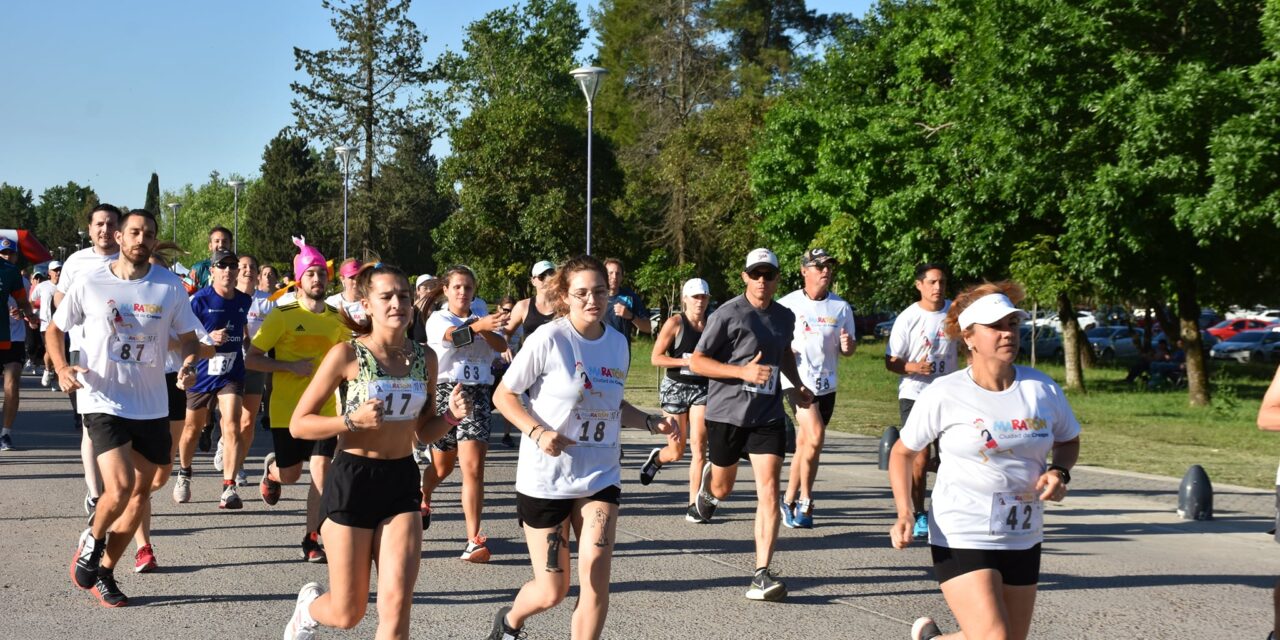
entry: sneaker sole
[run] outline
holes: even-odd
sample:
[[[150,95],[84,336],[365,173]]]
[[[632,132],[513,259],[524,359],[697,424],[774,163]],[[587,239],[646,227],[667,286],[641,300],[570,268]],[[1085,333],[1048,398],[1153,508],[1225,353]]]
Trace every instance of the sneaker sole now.
[[[225,510],[239,510],[243,508],[243,503],[220,503],[218,508]]]
[[[152,562],[147,564],[139,566],[135,566],[134,573],[140,574],[143,573],[149,573],[153,571],[158,568],[158,563]]]
[[[753,588],[748,591],[746,595],[747,599],[755,601],[762,601],[775,602],[783,600],[787,594],[785,586],[778,585],[774,588],[767,591],[759,591]]]
[[[127,606],[128,602],[127,596],[125,599],[118,603],[113,604],[108,602],[94,589],[93,594],[98,601],[100,605],[106,608],[118,608]]]
[[[93,585],[86,587],[80,585],[76,579],[76,568],[78,559],[83,546],[83,533],[82,538],[78,543],[73,555],[69,571],[69,575],[73,585],[82,590],[89,590],[93,588]]]
[[[468,554],[464,553],[461,559],[464,561],[477,564],[487,564],[491,557],[490,551],[486,547],[482,547],[473,551]]]

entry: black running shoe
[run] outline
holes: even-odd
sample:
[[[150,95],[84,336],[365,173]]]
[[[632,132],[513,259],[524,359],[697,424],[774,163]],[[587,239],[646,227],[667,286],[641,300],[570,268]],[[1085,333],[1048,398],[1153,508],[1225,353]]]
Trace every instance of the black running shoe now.
[[[745,594],[747,599],[762,601],[780,601],[786,597],[786,588],[783,582],[776,580],[777,572],[766,568],[761,568],[756,570],[749,589]]]
[[[507,628],[505,618],[506,614],[510,612],[511,606],[500,608],[495,617],[491,630],[486,640],[523,640],[527,637],[523,629],[511,631]]]
[[[198,445],[200,451],[205,452],[209,452],[212,447],[212,436],[213,426],[210,425],[203,428],[199,436]]]
[[[697,515],[704,523],[710,521],[720,501],[710,494],[711,462],[706,462],[703,468],[699,490],[696,496],[696,501],[694,505]]]
[[[70,572],[74,585],[83,590],[87,590],[93,587],[97,579],[99,564],[103,551],[97,545],[92,533],[91,529],[85,529],[80,537],[70,568]]]
[[[112,608],[124,606],[128,604],[128,599],[126,595],[121,592],[114,578],[114,574],[109,572],[96,575],[96,581],[94,585],[94,594],[100,602],[102,606]]]
[[[709,522],[699,515],[696,504],[690,504],[686,513],[685,519],[689,522],[699,524],[705,524]]]
[[[657,472],[661,469],[661,464],[658,457],[663,449],[654,447],[640,471],[640,480],[642,485],[648,486],[656,476]]]

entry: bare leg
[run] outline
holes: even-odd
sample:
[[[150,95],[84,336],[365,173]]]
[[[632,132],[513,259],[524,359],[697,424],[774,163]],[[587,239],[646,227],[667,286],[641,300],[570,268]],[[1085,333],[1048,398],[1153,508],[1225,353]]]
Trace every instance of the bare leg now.
[[[944,596],[961,629],[959,633],[949,634],[942,637],[954,640],[962,640],[966,638],[1006,638],[1010,640],[1025,640],[1028,634],[1034,606],[1036,586],[1008,587],[1003,585],[1000,574],[996,570],[985,569],[964,574],[951,579],[941,585]]]
[[[618,510],[618,506],[605,502],[584,500],[577,504],[571,516],[581,531],[578,541],[580,595],[572,616],[572,638],[576,640],[592,640],[600,637],[607,615],[608,608],[612,553],[614,549]]]
[[[20,395],[20,381],[23,363],[11,363],[4,366],[4,396],[3,427],[9,429],[13,427],[19,409]]]
[[[322,523],[320,517],[320,498],[322,494],[325,476],[329,465],[329,459],[323,456],[311,456],[309,464],[311,479],[307,500],[307,533],[319,531]]]
[[[129,544],[146,511],[146,505],[150,498],[150,487],[156,471],[156,465],[148,461],[131,448],[126,446],[112,450],[120,452],[127,449],[129,457],[121,455],[105,460],[100,456],[100,462],[104,468],[109,464],[113,466],[111,473],[112,483],[119,481],[123,472],[129,475],[127,500],[124,505],[117,504],[111,509],[119,515],[110,519],[110,534],[101,564],[102,568],[109,569],[114,567]],[[121,487],[109,487],[104,493],[118,497]],[[95,530],[99,527],[99,522],[95,519]],[[107,476],[104,472],[104,481]]]
[[[686,443],[688,439],[689,417],[689,413],[681,414],[669,414],[664,412],[665,416],[676,419],[680,429],[681,439],[677,442],[669,441],[659,454],[658,459],[659,465],[664,465],[681,460],[685,454]]]
[[[102,481],[98,467],[96,454],[87,430],[81,427],[82,434],[80,451],[84,473],[84,478],[89,495],[96,500],[102,494]]]
[[[536,529],[525,523],[524,530],[533,570],[533,578],[521,587],[506,618],[506,624],[517,629],[521,628],[529,617],[550,609],[560,603],[567,594],[570,582],[569,563],[569,550],[567,545],[568,525],[568,521],[553,528]]]
[[[244,462],[251,447],[254,437],[254,427],[260,409],[262,405],[262,394],[244,395],[242,406],[240,432],[241,445],[238,459],[236,461],[236,470],[244,470]]]
[[[377,640],[409,640],[410,613],[416,581],[421,563],[421,544],[422,536],[421,519],[415,513],[402,513],[383,523],[375,535],[374,554],[378,571],[377,603],[378,617]]]
[[[229,481],[234,482],[239,463],[243,458],[248,446],[242,441],[243,431],[241,427],[242,417],[242,397],[234,394],[224,394],[217,397],[221,419],[221,428],[224,451],[223,464],[223,470],[224,482]],[[251,428],[249,432],[251,441],[252,432]]]
[[[689,492],[689,504],[696,503],[696,497],[701,479],[701,471],[707,459],[706,452],[706,434],[705,413],[706,407],[702,405],[696,405],[690,408],[688,423],[688,441],[691,452],[691,456],[689,472],[690,485]]]
[[[199,436],[209,417],[209,408],[200,409],[188,409],[186,413],[186,419],[182,435],[179,441],[178,454],[180,469],[190,469],[193,464],[194,454]]]
[[[309,610],[312,617],[322,625],[350,630],[364,618],[368,602],[374,534],[373,530],[344,526],[327,520],[324,525],[324,534],[330,586],[328,591],[312,602]]]
[[[754,526],[754,534],[756,550],[756,568],[768,567],[771,561],[778,533],[780,521],[779,504],[779,488],[782,457],[768,454],[750,454],[750,458],[757,491],[757,508]]]
[[[914,457],[912,465],[912,480],[911,495],[914,509],[916,513],[925,513],[925,502],[927,478],[927,470],[930,458],[930,452],[927,447],[921,454]]]
[[[462,494],[461,498],[468,540],[475,538],[480,533],[484,496],[484,465],[488,444],[478,440],[465,440],[460,442],[456,457],[460,460],[462,471]]]
[[[422,484],[423,500],[429,503],[435,488],[454,471],[458,458],[458,450],[444,451],[432,449],[431,464],[425,466],[423,471]]]

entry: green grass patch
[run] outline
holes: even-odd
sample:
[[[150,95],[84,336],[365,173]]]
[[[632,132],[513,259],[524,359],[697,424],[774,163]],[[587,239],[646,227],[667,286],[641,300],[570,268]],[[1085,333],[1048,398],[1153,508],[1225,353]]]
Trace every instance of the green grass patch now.
[[[1270,366],[1238,366],[1215,363],[1211,374],[1213,399],[1211,407],[1189,407],[1185,389],[1149,391],[1143,385],[1125,385],[1125,366],[1091,368],[1085,372],[1087,394],[1069,394],[1071,404],[1083,428],[1081,464],[1177,477],[1181,477],[1191,464],[1202,464],[1214,482],[1261,488],[1274,488],[1280,437],[1256,429],[1257,410],[1275,369]],[[883,363],[884,342],[863,342],[854,356],[841,359],[836,410],[830,427],[836,430],[879,437],[886,426],[898,424],[897,376],[885,370]],[[658,370],[648,364],[653,341],[643,337],[633,342],[633,369],[628,381],[627,400],[638,406],[657,407]],[[1038,363],[1038,368],[1062,383],[1065,374],[1062,365]]]

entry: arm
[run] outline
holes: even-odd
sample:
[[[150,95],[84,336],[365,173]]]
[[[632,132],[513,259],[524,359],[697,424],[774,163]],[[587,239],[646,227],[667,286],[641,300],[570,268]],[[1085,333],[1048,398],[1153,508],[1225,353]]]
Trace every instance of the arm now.
[[[290,421],[290,434],[296,438],[311,440],[321,440],[349,431],[344,416],[324,416],[319,413],[342,381],[354,378],[354,372],[349,370],[356,364],[354,349],[347,343],[343,342],[332,347],[326,355],[299,401]],[[381,399],[370,398],[348,417],[357,429],[375,429],[382,426]]]
[[[270,357],[256,345],[251,345],[245,359],[246,367],[252,370],[270,373],[281,372],[288,372],[303,376],[310,375],[313,366],[309,360],[303,360],[291,362],[281,361]]]
[[[493,350],[500,353],[507,350],[507,342],[501,334],[504,326],[504,318],[500,315],[491,314],[478,319],[468,325],[479,337],[485,340]],[[460,327],[450,326],[444,330],[442,341],[451,342],[454,331]]]
[[[1263,398],[1257,419],[1259,429],[1267,431],[1280,431],[1280,368],[1277,368],[1277,372]]]
[[[630,319],[632,323],[640,333],[647,334],[652,334],[652,323],[649,317],[638,315],[631,311],[632,315]]]
[[[1067,488],[1063,474],[1055,469],[1048,469],[1037,481],[1035,489],[1041,492],[1039,498],[1043,501],[1047,500],[1060,501],[1066,496]],[[1077,462],[1080,444],[1078,436],[1070,440],[1062,442],[1056,442],[1053,447],[1052,464],[1056,467],[1061,467],[1069,471]]]
[[[761,354],[757,355],[749,364],[740,366],[722,363],[699,351],[694,351],[690,361],[690,368],[695,374],[706,377],[721,379],[736,379],[756,384],[762,384],[768,381],[771,374],[770,367],[758,364]]]
[[[912,471],[915,458],[921,453],[910,449],[899,439],[890,450],[888,472],[897,518],[890,532],[893,548],[900,549],[906,548],[911,543],[914,521],[914,507],[911,496],[912,484]]]
[[[423,352],[426,364],[428,401],[418,419],[415,434],[419,443],[429,443],[437,441],[472,411],[472,405],[461,393],[462,385],[456,385],[450,397],[447,415],[436,415],[434,401],[436,390],[436,380],[438,373],[438,361],[435,352],[429,348],[424,348]]]
[[[178,338],[180,351],[183,363],[178,372],[177,387],[184,390],[196,383],[196,372],[194,362],[202,346],[196,336],[195,332],[184,332]]]
[[[913,362],[902,359],[895,356],[885,355],[885,365],[888,370],[899,375],[930,375],[933,371],[933,364],[927,361],[927,355],[919,361]]]
[[[527,314],[529,299],[525,299],[517,302],[512,309],[512,311],[503,331],[505,337],[509,338],[513,336],[525,319]]]
[[[69,365],[64,354],[65,338],[65,333],[56,323],[51,321],[45,333],[46,351],[53,364],[61,390],[68,393],[82,387],[77,378],[77,374],[88,370],[83,367]]]
[[[672,316],[664,323],[657,336],[651,354],[651,365],[658,367],[673,368],[686,366],[683,359],[667,356],[666,352],[670,347],[681,324],[679,316]]]
[[[812,391],[805,386],[799,375],[796,362],[796,356],[789,346],[784,351],[781,365],[781,371],[791,382],[798,393],[796,400],[796,404],[801,408],[808,408],[814,397]]]
[[[676,419],[672,417],[650,414],[635,407],[624,400],[621,406],[621,419],[623,426],[645,430],[652,434],[666,434],[671,441],[678,443],[680,439],[680,432]]]
[[[518,396],[507,387],[505,381],[496,387],[493,398],[493,404],[512,425],[526,437],[533,438],[536,446],[546,454],[556,458],[564,448],[573,444],[573,440],[548,428],[531,415],[523,405]]]

